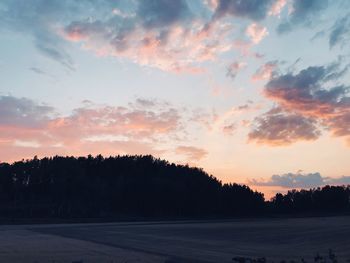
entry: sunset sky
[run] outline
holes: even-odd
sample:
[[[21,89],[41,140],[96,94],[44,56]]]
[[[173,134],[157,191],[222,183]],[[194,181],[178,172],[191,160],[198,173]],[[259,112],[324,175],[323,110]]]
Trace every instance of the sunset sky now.
[[[150,154],[173,162],[198,166],[225,182],[244,183],[269,195],[274,192],[303,187],[315,187],[327,184],[350,184],[350,1],[345,0],[97,0],[1,0],[0,8],[0,162],[11,162],[27,158],[60,155],[85,155]]]

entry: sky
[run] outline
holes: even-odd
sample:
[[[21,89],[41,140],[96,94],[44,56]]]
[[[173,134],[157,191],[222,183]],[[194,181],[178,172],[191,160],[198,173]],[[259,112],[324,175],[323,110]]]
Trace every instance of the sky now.
[[[97,0],[1,0],[0,6],[0,162],[11,162],[28,158],[60,155],[79,156],[89,155],[148,154],[177,163],[200,167],[224,182],[243,183],[270,196],[276,192],[296,188],[307,188],[333,184],[350,184],[350,2],[346,0]]]

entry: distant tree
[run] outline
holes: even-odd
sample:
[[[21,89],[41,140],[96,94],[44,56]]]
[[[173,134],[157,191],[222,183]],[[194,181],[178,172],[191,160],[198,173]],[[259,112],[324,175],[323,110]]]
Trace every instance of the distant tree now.
[[[317,188],[306,190],[290,190],[287,194],[283,195],[279,193],[271,200],[270,205],[274,212],[285,213],[296,213],[301,212],[305,213],[310,213],[314,212],[323,213],[346,212],[350,212],[350,186],[331,186],[327,185],[322,188]]]

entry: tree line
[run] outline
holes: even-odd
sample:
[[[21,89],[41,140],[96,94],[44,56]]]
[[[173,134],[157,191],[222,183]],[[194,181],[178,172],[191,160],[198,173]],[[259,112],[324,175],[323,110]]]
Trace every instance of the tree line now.
[[[86,157],[63,157],[57,156],[49,158],[23,160],[10,164],[0,163],[0,218],[105,218],[128,217],[156,217],[183,218],[208,216],[209,217],[251,216],[278,213],[292,213],[316,211],[327,212],[343,212],[350,211],[350,186],[327,186],[323,188],[295,191],[291,191],[284,195],[278,194],[269,201],[265,201],[263,194],[253,190],[245,185],[223,183],[199,168],[176,164],[147,155],[104,157],[100,155],[94,157],[90,155]]]

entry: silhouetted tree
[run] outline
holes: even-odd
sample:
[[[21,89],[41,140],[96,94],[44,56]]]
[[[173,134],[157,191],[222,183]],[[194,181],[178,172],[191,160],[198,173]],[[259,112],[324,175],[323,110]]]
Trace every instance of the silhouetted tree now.
[[[264,199],[262,194],[252,191],[248,186],[233,184],[223,184],[214,177],[210,176],[201,169],[184,165],[176,165],[163,160],[157,159],[149,155],[143,156],[120,156],[104,158],[100,155],[94,157],[90,155],[86,157],[57,157],[39,159],[35,157],[31,160],[16,162],[10,165],[4,163],[0,165],[0,211],[3,216],[32,217],[105,217],[123,215],[146,216],[187,216],[256,214],[264,209]]]
[[[280,213],[311,213],[315,212],[320,213],[348,212],[350,211],[350,186],[331,186],[327,185],[322,188],[317,188],[306,190],[290,190],[287,194],[283,195],[279,193],[271,200],[270,205],[272,211]]]
[[[36,218],[41,217],[63,218],[86,217],[104,218],[121,216],[178,217],[260,215],[267,212],[274,213],[337,212],[350,211],[350,188],[343,186],[327,186],[320,188],[299,191],[293,190],[284,195],[278,194],[269,202],[265,202],[263,194],[252,190],[248,186],[236,184],[225,184],[198,168],[185,165],[176,165],[149,155],[145,155],[106,157],[99,155],[95,157],[90,155],[86,157],[62,157],[58,156],[40,159],[36,157],[30,160],[24,160],[10,164],[0,163],[0,217]]]

